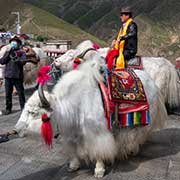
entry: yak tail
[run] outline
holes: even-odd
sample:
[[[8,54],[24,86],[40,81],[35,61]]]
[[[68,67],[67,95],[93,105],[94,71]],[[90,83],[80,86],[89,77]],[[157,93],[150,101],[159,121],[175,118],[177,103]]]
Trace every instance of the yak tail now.
[[[168,88],[167,102],[166,100],[168,106],[171,108],[179,107],[180,105],[180,85],[179,81],[180,81],[178,74],[174,66],[171,66],[170,71],[170,78]]]
[[[163,99],[163,98],[160,92],[158,92],[156,106],[157,106],[157,110],[156,112],[158,113],[153,114],[155,113],[151,113],[151,130],[159,130],[164,127],[164,126],[168,119],[168,117],[165,105]]]

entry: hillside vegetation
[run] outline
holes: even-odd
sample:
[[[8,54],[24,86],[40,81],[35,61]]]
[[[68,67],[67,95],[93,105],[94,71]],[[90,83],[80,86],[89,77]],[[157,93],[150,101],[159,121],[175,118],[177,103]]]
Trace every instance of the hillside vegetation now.
[[[19,11],[21,15],[20,17],[21,19],[21,32],[30,34],[41,35],[49,38],[50,39],[56,39],[54,40],[61,39],[72,40],[72,42],[74,46],[78,44],[80,42],[86,39],[90,39],[95,42],[100,44],[103,46],[107,44],[102,40],[100,40],[94,36],[69,23],[48,12],[44,10],[29,4],[23,3],[23,1],[19,0],[1,0],[0,2],[0,6],[2,11],[0,11],[0,21],[1,27],[5,27],[5,29],[10,30],[15,32],[15,26],[14,24],[16,20],[17,16],[11,14],[11,12],[15,11]],[[9,8],[8,4],[12,4]],[[4,12],[3,9],[7,9]],[[9,18],[4,18],[7,17]]]
[[[180,1],[174,0],[162,0],[160,1],[154,0],[90,0],[82,1],[84,0],[24,0],[28,3],[33,4],[46,10],[79,27],[88,32],[109,43],[110,44],[111,40],[116,37],[118,31],[121,23],[119,17],[119,9],[123,6],[130,5],[134,11],[135,21],[137,22],[139,29],[139,54],[150,56],[164,56],[174,62],[176,57],[180,56]]]

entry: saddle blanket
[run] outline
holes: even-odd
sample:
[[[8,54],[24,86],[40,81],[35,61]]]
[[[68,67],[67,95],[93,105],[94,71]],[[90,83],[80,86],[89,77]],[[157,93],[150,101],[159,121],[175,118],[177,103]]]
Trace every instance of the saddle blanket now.
[[[143,110],[145,111],[140,111],[127,113],[121,114],[118,115],[118,123],[115,122],[114,114],[112,113],[109,120],[108,125],[109,125],[109,129],[111,129],[123,127],[131,127],[129,126],[133,127],[138,126],[142,125],[140,126],[145,126],[149,124],[150,124],[150,114],[149,110]]]
[[[112,71],[109,76],[109,80],[108,80],[110,91],[110,100],[121,103],[130,103],[137,104],[147,102],[146,95],[142,84],[140,79],[139,78],[132,69],[119,69]]]
[[[138,125],[140,125],[144,126],[150,124],[150,120],[149,105],[147,101],[143,103],[134,104],[130,103],[118,103],[111,100],[110,101],[109,91],[110,91],[108,87],[102,82],[101,81],[100,86],[103,100],[105,115],[107,122],[108,129],[113,130],[114,128],[127,127],[134,127]],[[115,120],[115,106],[118,106],[118,120]]]

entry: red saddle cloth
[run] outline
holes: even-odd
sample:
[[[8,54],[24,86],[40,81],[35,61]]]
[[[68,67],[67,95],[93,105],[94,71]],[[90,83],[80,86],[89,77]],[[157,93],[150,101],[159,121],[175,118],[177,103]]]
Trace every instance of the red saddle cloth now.
[[[108,128],[112,130],[115,123],[117,126],[117,122],[114,121],[115,113],[115,106],[118,106],[118,127],[125,127],[141,125],[147,125],[150,123],[149,106],[143,86],[140,80],[132,69],[122,69],[118,70],[112,71],[109,77],[108,87],[105,86],[104,83],[100,83],[101,90],[103,97],[104,107],[105,111],[105,115],[107,119]]]
[[[137,104],[147,102],[146,95],[142,84],[140,79],[139,78],[132,69],[116,69],[110,73],[108,82],[109,84],[110,94],[110,99],[115,102],[124,103],[130,103]]]

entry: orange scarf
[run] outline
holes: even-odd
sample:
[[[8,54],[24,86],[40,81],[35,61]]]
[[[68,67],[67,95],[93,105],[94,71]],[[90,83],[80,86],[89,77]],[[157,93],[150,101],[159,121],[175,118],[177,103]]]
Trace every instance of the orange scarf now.
[[[120,29],[116,42],[115,46],[114,48],[118,50],[119,50],[119,55],[116,61],[116,68],[119,69],[125,68],[125,62],[123,52],[124,50],[125,40],[123,40],[119,42],[121,36],[125,36],[127,34],[127,30],[129,25],[133,20],[131,17],[130,19],[128,19],[124,27]]]

